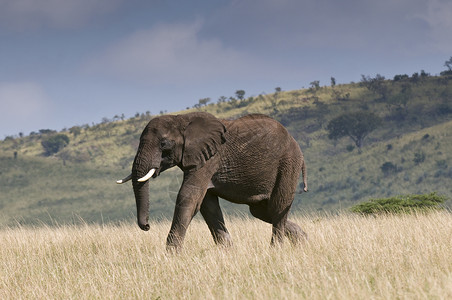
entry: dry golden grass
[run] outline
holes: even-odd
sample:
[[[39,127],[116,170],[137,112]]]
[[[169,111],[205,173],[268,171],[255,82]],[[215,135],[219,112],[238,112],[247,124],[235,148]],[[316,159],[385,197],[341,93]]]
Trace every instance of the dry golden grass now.
[[[191,224],[182,253],[175,255],[166,253],[164,243],[169,226],[169,222],[153,223],[150,232],[144,233],[131,224],[116,226],[64,226],[57,228],[13,228],[0,230],[0,299],[231,299],[443,299],[452,298],[452,214],[443,212],[421,215],[385,216],[376,218],[345,215],[324,217],[314,216],[299,217],[297,221],[309,235],[309,240],[303,245],[294,248],[287,242],[281,247],[269,247],[271,227],[255,219],[233,219],[227,221],[235,243],[233,247],[226,249],[215,247],[205,224],[198,219]]]

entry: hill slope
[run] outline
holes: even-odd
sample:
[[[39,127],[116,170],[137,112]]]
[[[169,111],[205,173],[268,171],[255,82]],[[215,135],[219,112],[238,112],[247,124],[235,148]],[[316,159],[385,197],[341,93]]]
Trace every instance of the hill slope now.
[[[233,99],[185,111],[200,110],[210,112],[220,118],[235,118],[248,113],[265,113],[282,122],[301,145],[307,161],[310,192],[296,195],[293,212],[347,208],[359,201],[405,193],[425,193],[435,191],[452,199],[452,156],[450,152],[452,140],[452,77],[417,77],[413,76],[395,80],[385,80],[381,78],[363,78],[362,83],[327,87],[314,86],[309,89],[282,92],[239,100]],[[45,157],[42,143],[58,133],[43,131],[19,138],[9,137],[0,142],[0,225],[42,222],[46,223],[77,222],[79,218],[89,222],[104,222],[126,220],[134,220],[135,208],[133,195],[130,185],[116,186],[115,180],[123,177],[129,173],[142,129],[153,116],[145,114],[130,119],[104,123],[93,126],[77,126],[59,133],[67,136],[69,144],[55,154]],[[356,111],[374,112],[383,120],[382,124],[366,138],[360,153],[349,138],[345,138],[335,141],[328,138],[327,124],[341,114]],[[154,181],[151,187],[151,218],[171,217],[175,199],[181,180],[181,171],[169,170]],[[245,213],[247,208],[222,201],[227,214],[237,209]]]

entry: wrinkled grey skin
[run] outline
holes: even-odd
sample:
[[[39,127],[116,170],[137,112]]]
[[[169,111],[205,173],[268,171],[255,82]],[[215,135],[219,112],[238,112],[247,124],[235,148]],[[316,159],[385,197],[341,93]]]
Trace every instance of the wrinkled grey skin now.
[[[280,123],[264,115],[249,115],[233,121],[220,120],[209,114],[200,112],[181,115],[169,115],[157,117],[151,120],[142,133],[138,150],[132,168],[132,180],[136,203],[139,228],[149,231],[149,181],[138,183],[138,179],[146,175],[152,168],[156,169],[153,179],[166,169],[177,166],[184,172],[184,178],[177,197],[171,228],[167,240],[167,249],[178,250],[182,245],[186,231],[194,215],[200,211],[209,228],[216,244],[231,245],[231,239],[225,224],[219,204],[218,197],[235,203],[248,205],[253,216],[272,224],[272,243],[281,242],[285,234],[293,244],[297,243],[305,238],[305,234],[298,225],[286,219],[293,200],[300,173],[303,170],[304,191],[307,191],[306,170],[303,155],[297,143]]]

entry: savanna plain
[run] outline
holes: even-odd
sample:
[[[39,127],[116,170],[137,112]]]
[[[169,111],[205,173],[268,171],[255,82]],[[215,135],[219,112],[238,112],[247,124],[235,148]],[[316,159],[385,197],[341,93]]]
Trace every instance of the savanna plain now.
[[[206,225],[196,217],[187,233],[184,250],[177,254],[166,253],[164,242],[170,225],[168,221],[152,222],[150,232],[142,232],[135,224],[99,225],[65,225],[54,227],[45,226],[4,228],[0,230],[0,299],[292,299],[452,299],[452,216],[449,211],[419,214],[387,215],[368,217],[345,213],[325,215],[316,214],[293,217],[309,235],[308,240],[295,247],[287,243],[274,247],[270,247],[271,226],[260,221],[248,218],[233,218],[226,220],[235,245],[225,248],[215,246]]]

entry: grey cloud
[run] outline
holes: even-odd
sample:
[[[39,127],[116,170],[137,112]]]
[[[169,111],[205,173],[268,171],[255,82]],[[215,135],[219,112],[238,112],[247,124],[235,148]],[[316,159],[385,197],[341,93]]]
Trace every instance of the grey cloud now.
[[[75,28],[83,25],[88,21],[97,16],[112,12],[120,5],[123,0],[67,0],[63,1],[57,0],[0,0],[0,25],[11,30],[25,31],[26,30],[35,30],[43,27],[54,28]]]
[[[450,37],[452,30],[452,1],[446,0],[426,0],[427,10],[417,13],[414,17],[418,18],[425,21],[429,27],[429,34],[432,40],[434,46],[439,50],[445,52],[452,52],[452,40]]]
[[[208,20],[212,32],[222,32],[227,43],[231,42],[241,44],[245,47],[249,44],[258,44],[262,47],[286,50],[302,47],[312,48],[325,47],[339,49],[360,49],[374,51],[396,51],[403,53],[417,51],[421,52],[426,50],[425,43],[439,41],[443,34],[452,30],[451,20],[452,10],[450,1],[438,0],[382,0],[378,1],[370,0],[319,0],[315,1],[299,0],[285,0],[281,1],[267,0],[251,0],[249,1],[232,1],[229,5],[218,11]],[[224,23],[236,29],[234,32],[224,28]]]
[[[136,32],[111,46],[93,59],[85,64],[85,70],[91,73],[103,73],[124,79],[137,81],[149,84],[170,84],[176,82],[180,84],[207,81],[221,78],[240,77],[250,73],[249,69],[255,70],[259,64],[254,58],[225,46],[217,38],[203,38],[198,35],[202,25],[201,20],[189,23],[179,24],[165,24],[146,30]]]
[[[45,120],[50,107],[48,97],[43,87],[36,83],[32,82],[0,82],[0,107],[2,108],[0,111],[0,127],[7,128],[14,127],[20,129],[25,127],[28,123]]]

